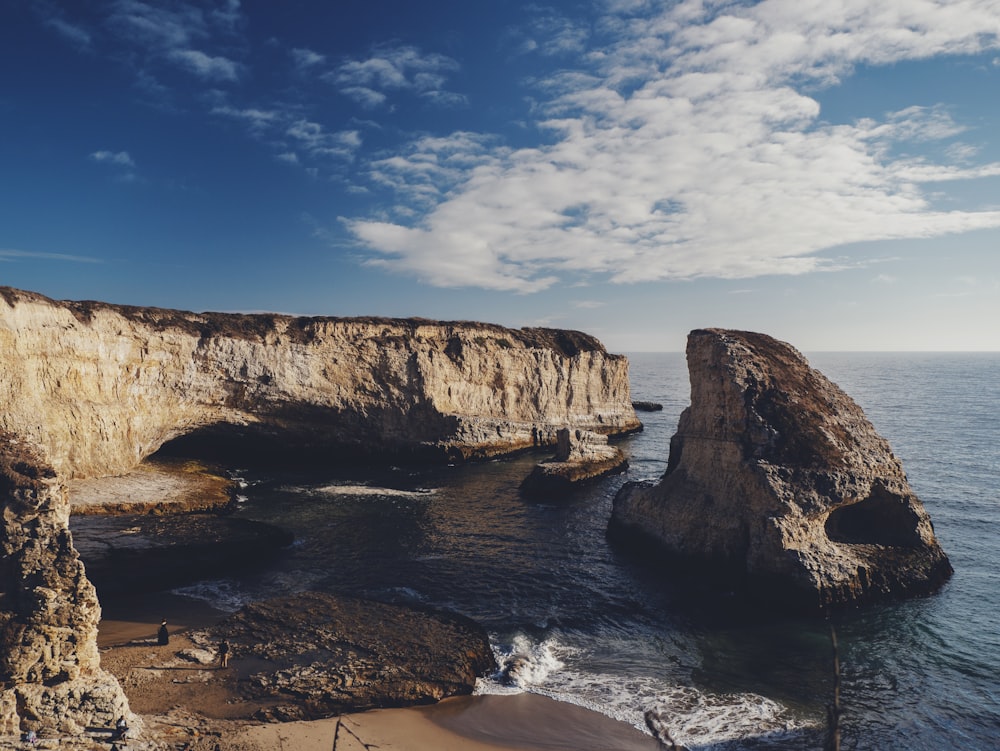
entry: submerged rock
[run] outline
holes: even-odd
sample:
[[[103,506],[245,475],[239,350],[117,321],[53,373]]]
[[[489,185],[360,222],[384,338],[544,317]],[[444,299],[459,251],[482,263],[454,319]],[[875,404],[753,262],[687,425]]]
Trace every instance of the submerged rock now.
[[[567,494],[579,483],[599,478],[626,469],[628,463],[623,453],[616,447],[609,445],[607,436],[586,431],[565,429],[558,430],[556,453],[551,460],[537,464],[527,478],[522,482],[521,489],[525,495],[531,497],[558,496]]]
[[[259,705],[258,718],[283,720],[323,718],[351,711],[432,703],[449,696],[471,694],[477,678],[495,671],[496,665],[486,632],[471,620],[457,615],[313,592],[304,593],[253,604],[214,626],[202,635],[214,644],[225,637],[233,646],[232,669],[240,672],[236,687],[246,701]]]
[[[666,473],[657,484],[628,483],[616,496],[609,530],[614,536],[655,541],[656,548],[676,558],[700,562],[702,571],[722,575],[729,586],[746,590],[765,599],[812,610],[933,592],[953,571],[935,537],[929,517],[909,485],[899,461],[859,408],[842,390],[808,365],[806,359],[789,345],[762,334],[708,328],[689,334],[687,353],[691,385],[691,404],[682,414],[671,444]]]
[[[207,572],[216,575],[255,568],[271,561],[278,552],[293,542],[292,534],[275,526],[252,520],[211,514],[161,515],[92,516],[72,517],[71,526],[75,546],[86,566],[87,575],[101,596],[155,591],[180,586],[205,577]]]

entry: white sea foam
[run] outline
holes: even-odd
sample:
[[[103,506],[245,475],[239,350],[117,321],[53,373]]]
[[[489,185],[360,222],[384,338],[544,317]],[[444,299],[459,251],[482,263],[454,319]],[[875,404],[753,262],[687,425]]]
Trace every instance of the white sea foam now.
[[[776,733],[791,732],[805,728],[808,724],[795,717],[779,703],[753,693],[716,694],[704,692],[690,686],[678,685],[656,677],[590,673],[575,668],[576,657],[585,657],[582,650],[563,644],[553,635],[537,642],[520,633],[506,646],[493,646],[500,670],[492,679],[479,681],[474,692],[479,694],[537,693],[598,712],[648,732],[651,727],[659,730],[658,737],[665,742],[670,738],[675,742],[705,749],[736,740]]]
[[[434,494],[437,490],[423,488],[408,490],[360,484],[337,483],[316,487],[290,487],[286,489],[292,492],[316,495],[339,496],[386,497],[407,498],[425,498]]]
[[[238,583],[230,579],[218,579],[199,582],[170,591],[175,594],[207,602],[217,609],[226,612],[236,612],[249,603],[252,599],[246,592],[242,591]]]

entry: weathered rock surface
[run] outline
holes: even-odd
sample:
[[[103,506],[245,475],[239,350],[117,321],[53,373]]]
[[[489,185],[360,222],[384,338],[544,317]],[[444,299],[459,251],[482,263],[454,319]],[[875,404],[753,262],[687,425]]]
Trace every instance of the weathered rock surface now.
[[[249,703],[259,705],[258,717],[269,719],[316,719],[350,711],[431,703],[449,696],[471,694],[477,678],[497,669],[486,633],[473,622],[460,616],[313,592],[308,592],[250,605],[205,632],[210,649],[223,638],[229,639],[235,653],[230,668],[239,672],[238,689]]]
[[[292,534],[263,522],[211,514],[173,515],[152,515],[146,514],[115,517],[95,516],[73,517],[70,523],[75,546],[86,566],[87,575],[101,596],[155,591],[179,586],[204,577],[207,571],[220,575],[232,571],[243,571],[268,563],[281,549],[293,543]]]
[[[199,512],[221,512],[234,507],[236,483],[199,461],[159,458],[148,459],[124,475],[93,478],[79,478],[66,483],[72,517],[81,515],[176,514]]]
[[[0,288],[0,392],[4,397],[0,428],[44,446],[58,475],[65,479],[125,473],[174,437],[206,430],[264,438],[280,436],[280,445],[324,451],[327,456],[350,450],[374,454],[420,452],[453,458],[483,457],[554,443],[556,429],[566,426],[615,435],[641,427],[629,400],[628,365],[624,357],[608,354],[596,339],[577,332],[537,329],[514,330],[479,323],[438,323],[420,320],[304,318],[275,315],[204,314],[86,302],[57,302],[30,292]]]
[[[528,497],[545,497],[565,495],[580,483],[599,478],[626,469],[628,462],[621,450],[614,446],[609,445],[607,436],[588,431],[564,429],[557,432],[557,446],[555,455],[551,460],[538,463],[521,485],[522,492]]]
[[[126,473],[172,439],[199,434],[212,438],[240,436],[297,453],[429,454],[443,458],[485,457],[553,443],[557,428],[567,425],[614,435],[640,428],[629,400],[627,359],[607,353],[598,341],[582,333],[544,329],[512,330],[487,324],[378,319],[294,318],[290,316],[206,314],[85,302],[57,302],[33,293],[0,287],[0,458],[4,462],[0,490],[3,518],[0,584],[0,735],[22,728],[64,725],[68,733],[82,724],[110,722],[129,709],[117,681],[100,671],[96,648],[97,600],[70,539],[65,482]]]
[[[721,570],[733,586],[743,587],[765,598],[812,610],[932,592],[948,578],[953,569],[934,536],[930,519],[910,487],[899,461],[859,408],[844,392],[818,372],[791,346],[760,334],[713,329],[692,331],[687,347],[692,403],[683,413],[671,444],[667,472],[658,484],[626,484],[615,498],[610,530],[615,534],[655,540],[659,547],[672,555],[701,562],[704,569]]]
[[[632,403],[633,408],[637,411],[647,411],[651,412],[656,411],[662,411],[663,405],[660,403],[650,401],[633,400]]]
[[[0,736],[49,727],[74,736],[89,726],[112,726],[118,717],[129,714],[127,701],[116,679],[101,669],[96,640],[100,609],[95,590],[87,579],[68,530],[69,505],[60,482],[39,451],[16,437],[0,433],[0,498],[4,507],[0,525]]]

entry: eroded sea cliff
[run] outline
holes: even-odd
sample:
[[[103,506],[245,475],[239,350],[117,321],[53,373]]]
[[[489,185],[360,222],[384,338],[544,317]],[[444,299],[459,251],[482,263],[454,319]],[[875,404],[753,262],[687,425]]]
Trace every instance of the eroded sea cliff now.
[[[53,300],[31,292],[0,287],[0,434],[3,556],[0,571],[0,734],[27,729],[60,728],[68,733],[127,713],[127,702],[115,679],[99,669],[95,639],[100,610],[68,532],[69,503],[65,486],[69,480],[126,473],[165,444],[183,436],[250,442],[334,459],[356,454],[446,459],[482,458],[554,443],[558,429],[569,428],[614,435],[641,428],[630,401],[627,359],[607,352],[597,339],[578,332],[536,328],[515,330],[489,324],[372,318],[350,319],[204,313]]]

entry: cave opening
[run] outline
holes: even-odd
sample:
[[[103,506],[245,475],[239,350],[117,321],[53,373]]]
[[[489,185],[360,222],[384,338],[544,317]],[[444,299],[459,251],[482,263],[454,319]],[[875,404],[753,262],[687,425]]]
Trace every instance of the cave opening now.
[[[917,528],[919,519],[905,499],[882,488],[875,488],[868,497],[858,502],[835,509],[828,516],[825,527],[828,538],[835,542],[851,544],[869,544],[902,547],[916,547],[922,542]]]

